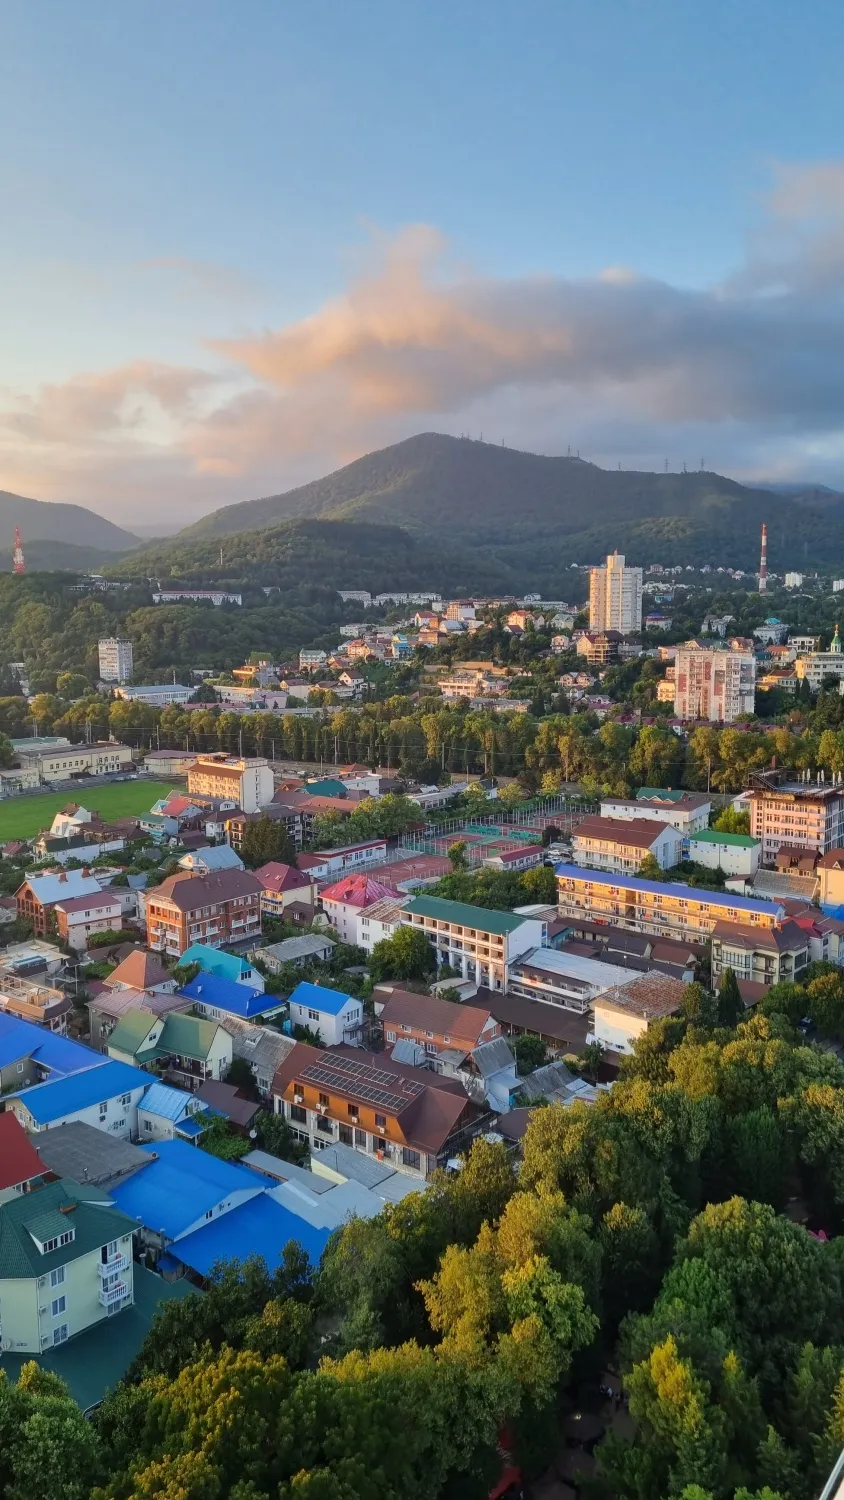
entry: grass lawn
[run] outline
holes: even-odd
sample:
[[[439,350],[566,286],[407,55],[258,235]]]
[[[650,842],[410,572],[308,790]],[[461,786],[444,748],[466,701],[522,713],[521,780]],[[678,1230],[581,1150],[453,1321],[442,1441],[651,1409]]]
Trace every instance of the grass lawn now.
[[[76,802],[108,819],[147,813],[155,802],[175,788],[162,782],[143,780],[86,786],[84,782],[63,791],[34,796],[22,796],[0,801],[0,842],[18,838],[28,838],[49,827],[55,813],[71,802]]]

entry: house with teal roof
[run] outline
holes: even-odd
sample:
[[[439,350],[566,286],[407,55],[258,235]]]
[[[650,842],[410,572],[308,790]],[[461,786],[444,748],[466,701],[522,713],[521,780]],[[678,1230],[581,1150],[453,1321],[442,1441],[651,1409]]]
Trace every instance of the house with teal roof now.
[[[247,959],[203,944],[193,944],[180,956],[180,965],[198,963],[202,971],[232,982],[247,985],[253,990],[263,992],[265,985],[264,977]]]

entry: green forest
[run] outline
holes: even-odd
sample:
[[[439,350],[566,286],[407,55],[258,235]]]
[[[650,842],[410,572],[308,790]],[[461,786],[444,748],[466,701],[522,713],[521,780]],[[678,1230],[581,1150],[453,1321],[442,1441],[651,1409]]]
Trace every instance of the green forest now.
[[[591,1500],[814,1500],[844,1441],[844,1176],[844,1066],[836,1056],[803,1042],[789,1020],[818,995],[828,1031],[844,1035],[842,977],[820,971],[803,993],[781,985],[766,1000],[765,1013],[737,1025],[729,986],[713,1001],[695,984],[686,989],[681,1015],[651,1026],[613,1088],[591,1105],[538,1107],[530,1120],[519,1171],[504,1147],[480,1140],[457,1175],[438,1174],[428,1190],[334,1232],[318,1269],[289,1245],[274,1275],[257,1261],[220,1266],[210,1290],[166,1305],[122,1383],[86,1423],[55,1377],[26,1366],[20,1384],[0,1383],[0,1468],[10,1500],[431,1500],[483,1500],[502,1468],[501,1439],[528,1481],[559,1464],[587,1469],[580,1492]],[[598,1412],[596,1463],[562,1441],[572,1410]],[[620,1421],[598,1396],[606,1371],[630,1402]]]

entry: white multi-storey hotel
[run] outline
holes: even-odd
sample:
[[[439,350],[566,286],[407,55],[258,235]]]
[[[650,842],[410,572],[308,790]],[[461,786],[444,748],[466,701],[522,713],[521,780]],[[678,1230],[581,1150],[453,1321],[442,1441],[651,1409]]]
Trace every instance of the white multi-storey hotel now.
[[[590,631],[615,630],[623,634],[642,631],[642,568],[626,566],[624,555],[616,553],[607,556],[606,565],[592,568],[590,572]]]

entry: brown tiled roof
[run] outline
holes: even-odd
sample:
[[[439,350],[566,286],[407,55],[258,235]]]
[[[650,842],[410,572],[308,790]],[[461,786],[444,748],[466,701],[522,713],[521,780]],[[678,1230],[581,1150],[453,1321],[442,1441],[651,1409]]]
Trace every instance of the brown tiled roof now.
[[[140,990],[151,988],[168,980],[170,975],[158,958],[145,949],[137,948],[127,956],[107,978],[106,982],[110,988],[120,984]]]
[[[266,891],[274,893],[296,889],[300,889],[311,886],[310,879],[306,872],[282,862],[272,861],[260,867],[254,872],[262,887]]]
[[[490,1012],[468,1003],[463,1004],[401,990],[394,990],[384,1006],[381,1016],[382,1025],[399,1028],[404,1024],[423,1031],[431,1031],[437,1035],[447,1035],[457,1042],[466,1042],[472,1046],[477,1045],[490,1018]]]
[[[573,831],[572,838],[610,841],[623,846],[629,846],[649,850],[662,833],[671,826],[651,819],[618,819],[595,816],[586,816]],[[674,835],[675,829],[671,828],[670,832]]]
[[[679,1009],[686,986],[683,981],[659,972],[652,972],[638,976],[621,987],[606,990],[594,998],[594,1006],[605,1005],[629,1014],[649,1019],[657,1019],[674,1014]]]
[[[515,995],[484,990],[474,997],[476,1003],[488,1004],[493,1018],[506,1028],[513,1027],[517,1030],[546,1038],[558,1051],[577,1052],[582,1051],[590,1025],[588,1016],[578,1014],[562,1006]]]
[[[753,951],[763,948],[779,952],[789,951],[807,946],[808,938],[795,921],[789,920],[775,928],[751,929],[741,925],[725,922],[717,922],[713,930],[713,936],[729,942],[733,946],[743,947],[749,951]]]
[[[818,869],[844,869],[844,848],[838,847],[830,850],[818,860]]]
[[[206,1104],[225,1115],[235,1124],[241,1126],[248,1126],[261,1107],[257,1101],[252,1101],[243,1096],[234,1086],[218,1080],[207,1079],[196,1092],[196,1097]]]
[[[75,913],[82,910],[89,910],[107,907],[119,907],[120,903],[117,897],[102,890],[99,895],[95,894],[65,899],[55,903],[57,909],[67,913]]]
[[[242,897],[260,894],[261,883],[252,872],[232,868],[211,873],[204,876],[193,875],[189,872],[179,872],[169,877],[160,885],[148,893],[148,902],[163,901],[172,903],[182,911],[189,911]]]

